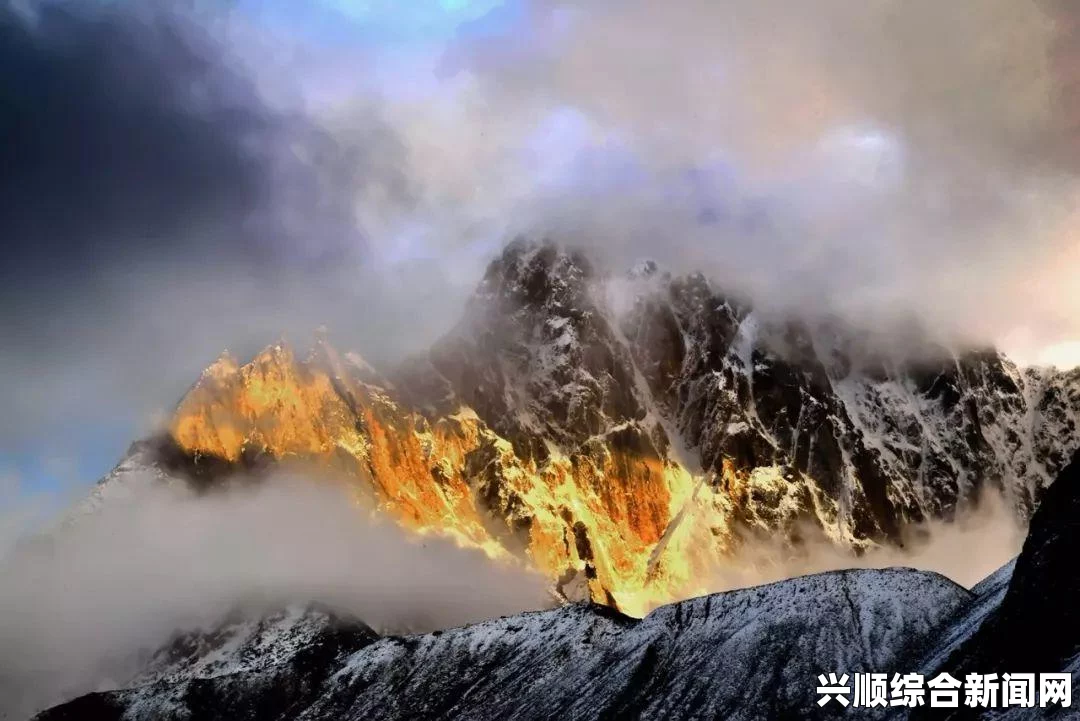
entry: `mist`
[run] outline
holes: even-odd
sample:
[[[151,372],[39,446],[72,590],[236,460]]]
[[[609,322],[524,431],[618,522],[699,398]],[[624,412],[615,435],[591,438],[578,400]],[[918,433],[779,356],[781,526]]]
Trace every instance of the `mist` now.
[[[384,633],[428,631],[551,605],[548,580],[517,563],[492,561],[479,551],[465,550],[440,537],[416,537],[388,520],[369,515],[356,505],[346,487],[316,478],[281,476],[198,496],[183,484],[162,484],[153,478],[129,477],[124,482],[135,491],[127,498],[115,498],[90,513],[71,512],[47,537],[28,538],[0,550],[0,712],[19,718],[31,711],[98,688],[114,688],[130,679],[144,659],[182,629],[212,628],[231,612],[244,608],[256,614],[292,603],[321,602]],[[18,514],[0,514],[0,539],[15,540],[3,527],[21,523]]]
[[[904,527],[899,545],[873,545],[857,553],[837,545],[825,537],[820,528],[807,526],[797,529],[798,543],[793,545],[782,535],[747,532],[734,555],[722,561],[705,585],[710,592],[719,592],[777,581],[801,575],[842,569],[904,567],[939,573],[968,589],[1019,555],[1027,529],[1003,495],[995,490],[987,490],[959,509],[952,520],[932,520]]]
[[[209,494],[197,494],[184,485],[135,476],[124,480],[130,493],[83,513],[77,505],[47,537],[27,535],[19,504],[0,516],[0,622],[0,709],[16,716],[92,690],[118,687],[140,669],[138,664],[180,630],[211,629],[239,608],[258,615],[294,603],[318,602],[359,619],[382,633],[424,632],[553,605],[550,581],[521,562],[496,561],[437,536],[417,536],[359,506],[346,486],[319,478],[280,475],[251,484],[239,483]],[[800,528],[795,546],[782,534],[747,535],[733,556],[719,560],[712,575],[701,582],[707,592],[721,592],[827,570],[907,566],[940,573],[969,588],[1018,554],[1026,530],[999,494],[988,492],[947,521],[933,521],[907,528],[900,547],[873,547],[857,555],[828,541],[819,529]]]

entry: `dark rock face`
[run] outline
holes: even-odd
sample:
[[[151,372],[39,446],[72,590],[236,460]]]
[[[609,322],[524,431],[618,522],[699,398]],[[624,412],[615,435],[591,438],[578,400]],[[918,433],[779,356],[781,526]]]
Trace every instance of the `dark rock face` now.
[[[542,461],[552,448],[588,455],[587,441],[616,429],[628,429],[662,455],[673,455],[672,441],[689,449],[691,464],[724,480],[762,468],[781,469],[801,510],[781,523],[809,520],[829,530],[829,535],[852,544],[895,539],[905,523],[952,516],[957,506],[986,488],[1003,489],[1023,517],[1031,513],[1039,493],[1061,469],[1073,447],[1080,413],[1080,372],[1021,369],[993,350],[974,350],[958,356],[940,347],[921,350],[916,360],[873,353],[860,336],[835,324],[776,320],[714,290],[703,275],[674,278],[645,263],[625,277],[602,275],[583,256],[548,245],[517,241],[492,263],[461,325],[436,346],[429,359],[435,374],[447,381],[435,395],[460,398],[524,457]],[[741,520],[753,526],[772,516],[769,499],[748,493],[734,502]]]
[[[588,290],[595,277],[588,261],[581,255],[564,253],[552,245],[534,246],[520,241],[512,245],[489,267],[468,309],[462,325],[436,345],[430,356],[435,369],[449,380],[458,398],[475,410],[496,432],[510,440],[521,457],[540,461],[547,457],[545,438],[571,450],[613,426],[645,418],[644,399],[634,392],[634,366],[626,348],[621,344]]]
[[[797,540],[810,526],[839,546],[857,549],[900,540],[905,526],[928,519],[947,519],[985,488],[999,489],[1025,519],[1074,446],[1080,410],[1080,371],[1022,370],[994,351],[973,351],[957,356],[942,349],[891,357],[839,323],[778,319],[714,290],[702,274],[673,278],[646,262],[627,274],[601,272],[581,254],[546,243],[517,241],[492,262],[459,324],[426,354],[383,376],[353,353],[339,354],[322,339],[304,362],[279,342],[243,365],[225,356],[207,370],[179,406],[169,430],[179,445],[162,464],[206,485],[237,467],[247,470],[287,459],[316,462],[349,478],[361,493],[414,529],[449,533],[537,560],[552,579],[584,572],[590,579],[589,598],[633,612],[705,590],[694,581],[755,532]],[[915,332],[911,345],[927,345]]]
[[[719,472],[725,459],[742,469],[778,463],[814,484],[830,498],[844,501],[842,513],[850,516],[850,533],[857,538],[892,538],[902,522],[951,515],[957,503],[983,485],[1006,489],[1026,513],[1032,508],[1035,494],[1063,466],[1057,438],[1071,438],[1076,427],[1077,378],[1020,370],[997,353],[980,351],[914,365],[855,358],[852,340],[795,323],[772,325],[749,310],[709,293],[703,278],[671,283],[666,304],[654,298],[639,304],[638,328],[667,327],[672,315],[689,340],[680,375],[661,374],[653,392],[667,403],[688,443],[699,447],[703,465]],[[665,360],[650,356],[661,344],[638,351],[649,367],[665,367]],[[1048,437],[1044,429],[1061,430],[1061,436]]]
[[[1080,574],[1077,570],[1076,552],[1080,547],[1080,453],[1047,491],[1034,518],[1007,592],[998,613],[968,648],[961,651],[960,658],[970,658],[964,665],[984,667],[991,660],[1001,666],[1001,671],[1038,671],[1061,666],[1080,651],[1080,615],[1077,611],[1076,599],[1080,597]]]
[[[424,636],[383,638],[373,642],[371,631],[360,626],[351,633],[329,631],[323,613],[279,616],[260,636],[244,625],[185,639],[160,656],[149,672],[130,690],[92,694],[42,714],[38,721],[69,719],[368,719],[593,719],[658,718],[790,719],[843,717],[843,713],[821,713],[816,705],[816,675],[824,670],[899,670],[906,653],[928,638],[937,623],[969,601],[970,594],[940,576],[908,570],[833,572],[672,604],[638,622],[600,606],[579,605],[501,619]],[[266,630],[282,635],[275,643]]]

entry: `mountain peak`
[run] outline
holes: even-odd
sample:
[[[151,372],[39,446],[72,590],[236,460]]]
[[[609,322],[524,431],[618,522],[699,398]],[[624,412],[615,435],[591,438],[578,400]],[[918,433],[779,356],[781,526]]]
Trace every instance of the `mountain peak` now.
[[[240,364],[236,357],[227,349],[220,354],[218,358],[203,371],[203,377],[218,380],[223,379],[237,372],[240,366]]]
[[[582,301],[588,281],[594,274],[593,266],[583,252],[564,248],[549,240],[536,241],[520,238],[508,245],[500,255],[490,263],[475,294],[477,301],[488,303],[495,301],[512,309],[548,307],[554,309],[569,310]]]

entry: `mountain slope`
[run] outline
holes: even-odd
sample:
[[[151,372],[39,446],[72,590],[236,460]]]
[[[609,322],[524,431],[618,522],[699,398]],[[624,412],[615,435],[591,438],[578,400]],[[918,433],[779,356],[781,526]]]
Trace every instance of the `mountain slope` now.
[[[296,626],[319,625],[307,615],[292,616],[293,624],[273,626],[284,639],[281,644],[262,643],[263,658],[243,658],[252,645],[237,641],[231,626],[202,641],[215,663],[195,662],[182,652],[174,663],[159,664],[145,684],[128,690],[87,696],[39,716],[40,721],[71,719],[234,719],[262,712],[259,718],[320,719],[495,719],[698,718],[765,719],[805,718],[816,711],[816,676],[823,671],[900,670],[900,660],[950,614],[969,600],[970,593],[937,575],[902,569],[827,573],[686,601],[657,609],[640,622],[599,606],[577,605],[505,618],[424,636],[371,639],[368,628],[339,633],[332,649],[305,666],[289,655]],[[285,656],[285,660],[264,658],[272,652]],[[349,655],[339,651],[350,645],[357,649]]]

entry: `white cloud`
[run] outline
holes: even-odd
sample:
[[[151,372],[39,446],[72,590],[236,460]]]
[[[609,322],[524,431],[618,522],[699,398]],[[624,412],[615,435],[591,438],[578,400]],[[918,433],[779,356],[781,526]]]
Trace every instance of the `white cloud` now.
[[[1073,41],[1045,8],[1032,0],[981,0],[961,7],[928,0],[764,0],[569,3],[540,0],[523,4],[497,32],[462,31],[448,45],[442,35],[407,51],[364,47],[379,69],[377,77],[356,77],[357,51],[312,47],[319,72],[273,77],[315,99],[316,118],[346,136],[356,106],[387,124],[404,150],[395,169],[415,192],[409,205],[389,203],[378,194],[357,198],[357,217],[384,258],[429,254],[444,259],[465,288],[492,247],[517,232],[549,233],[625,262],[647,254],[679,269],[703,269],[764,305],[840,313],[868,325],[915,316],[934,331],[967,341],[996,342],[1025,331],[1043,346],[1080,333],[1080,300],[1055,275],[1075,242],[1067,232],[1080,191],[1063,94],[1069,71],[1053,63],[1055,49]]]
[[[27,543],[14,553],[0,546],[0,708],[18,717],[28,709],[91,690],[104,679],[120,684],[140,654],[156,650],[176,629],[212,626],[231,610],[247,605],[259,608],[292,602],[319,601],[356,616],[376,629],[396,631],[440,628],[550,605],[547,579],[522,567],[494,562],[478,551],[466,551],[439,537],[415,537],[389,521],[368,520],[345,489],[319,479],[279,478],[200,497],[183,487],[168,487],[127,477],[133,488],[143,489],[127,499],[119,499],[36,542]],[[0,517],[0,539],[7,519]]]

